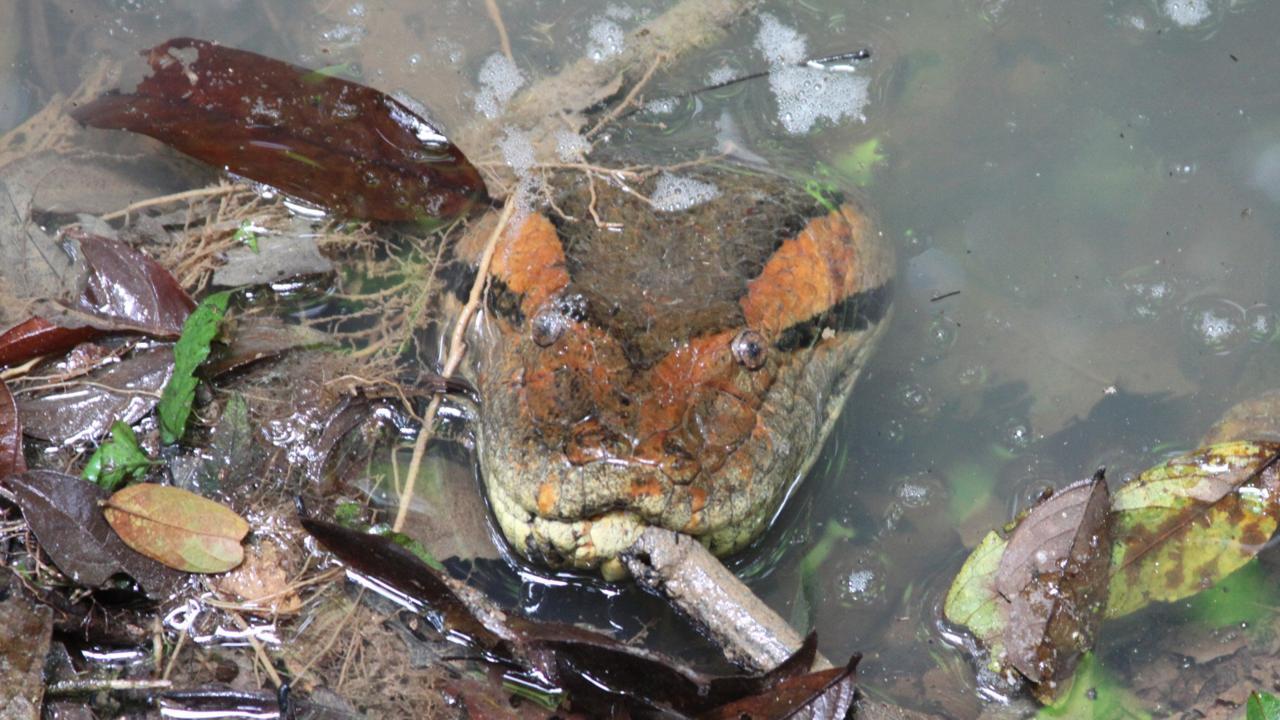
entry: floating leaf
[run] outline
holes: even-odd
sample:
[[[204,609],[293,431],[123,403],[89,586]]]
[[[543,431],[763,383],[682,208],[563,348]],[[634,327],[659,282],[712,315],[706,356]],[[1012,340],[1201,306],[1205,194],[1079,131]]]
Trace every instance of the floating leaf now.
[[[1122,617],[1154,601],[1173,602],[1207,589],[1249,561],[1275,532],[1280,506],[1277,500],[1280,484],[1275,465],[1280,443],[1228,442],[1204,448],[1154,467],[1118,490],[1112,498],[1115,538],[1107,617]]]
[[[124,360],[92,373],[81,382],[70,382],[64,390],[34,398],[22,397],[18,402],[25,435],[58,443],[73,443],[100,438],[107,432],[113,419],[131,424],[150,412],[158,402],[156,396],[168,381],[173,368],[173,354],[167,346],[134,353]]]
[[[1064,488],[1029,510],[1007,541],[995,532],[989,533],[968,559],[951,586],[943,610],[949,621],[968,627],[990,652],[994,671],[1015,669],[1035,685],[1038,696],[1045,701],[1052,700],[1070,677],[1080,654],[1091,648],[1094,631],[1102,618],[1110,566],[1109,501],[1105,479],[1100,471],[1094,478]]]
[[[478,172],[439,131],[404,104],[371,88],[242,50],[226,48],[201,40],[177,37],[144,53],[154,73],[139,84],[135,94],[108,94],[76,110],[72,116],[86,125],[144,133],[210,164],[280,189],[288,194],[349,217],[389,221],[458,217],[488,198]]]
[[[1080,654],[1090,649],[1105,606],[1111,556],[1110,505],[1105,478],[1100,470],[1093,479],[1066,487],[1033,508],[1012,533],[995,578],[996,589],[1010,603],[1004,637],[1009,663],[1036,686],[1036,694],[1044,702],[1056,696],[1071,676]]]
[[[4,482],[13,492],[30,528],[58,569],[78,583],[91,587],[103,586],[116,574],[125,573],[131,576],[153,597],[165,597],[181,580],[181,575],[127,547],[104,519],[100,505],[109,494],[96,485],[71,475],[46,470],[34,470],[10,477]]]
[[[305,517],[301,519],[302,526],[327,549],[356,571],[377,579],[407,597],[426,604],[435,614],[433,619],[441,630],[466,638],[484,649],[504,647],[507,640],[487,626],[458,594],[442,574],[429,567],[407,549],[388,538],[348,529],[332,523]]]
[[[854,672],[861,655],[855,655],[845,667],[819,671],[785,679],[765,692],[740,699],[714,709],[700,716],[700,720],[739,720],[743,718],[789,718],[806,709],[811,710],[807,716],[816,720],[840,720],[846,717],[854,698]]]
[[[1052,703],[1041,708],[1034,718],[1041,720],[1052,718],[1064,718],[1070,720],[1151,720],[1152,715],[1146,711],[1139,699],[1116,680],[1113,673],[1107,671],[1092,653],[1085,653],[1077,666],[1076,676],[1069,690]]]
[[[82,474],[84,479],[97,484],[107,491],[112,491],[127,479],[141,478],[152,464],[151,459],[140,446],[133,429],[127,424],[116,420],[110,428],[111,439],[99,446],[87,462]]]
[[[1246,704],[1246,720],[1280,720],[1280,698],[1265,692],[1252,692],[1249,697]]]
[[[233,569],[243,560],[242,540],[250,529],[247,522],[230,509],[216,502],[179,488],[155,484],[136,484],[118,491],[105,502],[103,512],[109,524],[129,547],[169,567],[187,572],[200,573],[215,573]]]
[[[27,469],[23,453],[22,438],[22,428],[17,405],[6,384],[0,379],[0,479],[16,474],[23,473]]]
[[[505,668],[518,667],[569,692],[576,711],[603,717],[622,707],[648,718],[654,710],[678,717],[696,715],[750,696],[762,695],[782,687],[789,679],[805,676],[816,654],[817,636],[810,635],[801,648],[774,670],[764,674],[714,676],[700,673],[673,659],[576,626],[538,622],[496,611],[489,600],[449,579],[388,538],[362,533],[331,523],[304,517],[301,525],[327,549],[376,586],[392,591],[400,600],[422,605],[437,628],[454,638],[468,640]],[[812,683],[797,683],[780,692],[792,706],[819,697],[835,712],[852,700],[851,664],[834,675],[819,673]]]
[[[989,651],[993,659],[1001,658],[1005,655],[1004,632],[1008,622],[1009,603],[997,590],[994,580],[1007,545],[1007,540],[992,530],[971,553],[953,581],[944,604],[944,615],[949,622],[968,628]]]
[[[198,382],[194,374],[196,370],[209,354],[212,341],[216,336],[226,310],[231,291],[223,291],[206,296],[187,319],[181,336],[174,347],[174,371],[161,396],[158,410],[162,439],[167,445],[176,442],[184,435],[187,420],[191,411]]]

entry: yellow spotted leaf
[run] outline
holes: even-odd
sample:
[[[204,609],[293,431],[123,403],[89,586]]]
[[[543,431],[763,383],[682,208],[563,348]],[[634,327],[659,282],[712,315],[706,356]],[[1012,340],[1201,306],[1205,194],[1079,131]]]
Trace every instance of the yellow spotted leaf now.
[[[1203,448],[1150,469],[1112,495],[1114,541],[1106,618],[1122,617],[1153,602],[1173,602],[1209,588],[1248,562],[1276,531],[1280,510],[1277,496],[1280,486],[1277,465],[1280,442],[1226,442]]]
[[[110,497],[104,504],[104,514],[109,524],[130,548],[172,568],[192,573],[215,573],[227,571],[239,565],[243,559],[242,540],[250,528],[246,521],[230,509],[218,503],[180,488],[155,484],[138,484],[124,488]]]

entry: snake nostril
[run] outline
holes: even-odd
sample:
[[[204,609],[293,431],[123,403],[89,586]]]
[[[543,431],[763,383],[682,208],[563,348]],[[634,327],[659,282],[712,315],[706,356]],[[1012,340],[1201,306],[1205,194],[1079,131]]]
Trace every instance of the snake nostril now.
[[[764,365],[766,356],[766,345],[764,339],[757,331],[747,329],[739,333],[732,342],[731,349],[737,361],[749,370],[756,370]]]

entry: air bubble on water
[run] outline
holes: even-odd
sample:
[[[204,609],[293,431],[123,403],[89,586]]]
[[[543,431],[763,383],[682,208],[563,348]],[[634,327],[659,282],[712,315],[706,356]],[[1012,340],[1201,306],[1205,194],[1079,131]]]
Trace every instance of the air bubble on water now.
[[[789,134],[807,133],[822,118],[834,123],[846,118],[866,119],[862,112],[868,100],[869,79],[853,74],[797,65],[805,60],[808,45],[805,37],[780,22],[772,14],[764,13],[760,15],[761,26],[755,43],[771,67],[769,82],[779,109],[779,121]]]
[[[657,115],[667,115],[673,113],[676,108],[676,99],[669,97],[664,97],[651,100],[645,104],[644,108],[646,112]]]
[[[494,53],[484,60],[477,77],[481,88],[475,97],[475,109],[487,118],[494,118],[500,115],[505,105],[523,85],[525,81],[523,74],[511,59],[500,53]]]
[[[1023,418],[1009,418],[1003,427],[1001,441],[1006,448],[1014,452],[1020,452],[1030,446],[1035,438],[1029,423]]]
[[[658,177],[650,199],[655,209],[665,212],[672,212],[686,210],[720,196],[720,190],[713,184],[686,177],[677,176],[665,172]]]
[[[902,504],[908,507],[916,508],[925,506],[929,502],[931,495],[931,488],[924,484],[907,481],[903,481],[897,488],[897,497]]]
[[[1198,169],[1198,164],[1194,162],[1178,162],[1170,164],[1168,172],[1169,177],[1179,180],[1185,181],[1191,179],[1195,174]]]
[[[1164,14],[1176,24],[1183,27],[1193,27],[1202,23],[1210,16],[1211,12],[1208,0],[1164,0],[1162,7]]]
[[[556,142],[557,154],[560,160],[567,163],[572,162],[581,162],[592,145],[582,135],[562,128],[556,134]]]
[[[1260,343],[1269,341],[1276,335],[1276,314],[1267,304],[1258,304],[1247,309],[1245,315],[1245,325],[1251,340]]]
[[[855,598],[867,595],[875,590],[875,582],[876,578],[875,573],[870,570],[854,570],[846,577],[845,587],[848,594]]]
[[[588,31],[587,57],[596,63],[621,53],[624,48],[624,32],[618,24],[609,19],[602,19],[595,22]]]
[[[531,139],[528,133],[515,128],[507,128],[504,137],[498,141],[498,146],[504,160],[518,175],[527,175],[535,163],[535,155]]]
[[[928,390],[922,386],[915,384],[906,384],[899,388],[898,397],[903,407],[912,412],[923,412],[927,410],[930,403],[930,394]]]
[[[1234,349],[1245,339],[1248,329],[1245,309],[1238,304],[1224,298],[1201,297],[1188,302],[1185,310],[1186,326],[1199,345],[1215,353],[1224,354]]]
[[[712,85],[720,85],[729,81],[735,78],[736,74],[733,68],[723,65],[710,71],[707,76],[707,84]]]
[[[604,14],[608,17],[617,20],[625,21],[632,20],[635,16],[635,11],[629,7],[616,4],[610,4],[605,9]]]

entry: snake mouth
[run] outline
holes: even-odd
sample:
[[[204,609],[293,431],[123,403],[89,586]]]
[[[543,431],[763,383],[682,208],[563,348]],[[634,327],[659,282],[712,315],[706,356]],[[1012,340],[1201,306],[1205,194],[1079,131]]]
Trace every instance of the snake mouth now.
[[[698,537],[721,555],[740,549],[760,534],[816,452],[883,326],[888,310],[891,260],[864,214],[853,204],[827,206],[792,188],[751,186],[725,199],[741,207],[735,216],[720,208],[707,215],[663,220],[662,234],[590,232],[587,222],[561,228],[542,215],[532,215],[503,236],[493,257],[489,298],[473,332],[477,348],[476,375],[482,401],[479,444],[483,481],[502,532],[520,553],[555,566],[593,567],[628,547],[645,525],[657,525]],[[631,193],[600,194],[600,211],[642,222],[653,208],[639,208]],[[706,267],[731,269],[706,280]],[[576,213],[571,201],[561,201],[558,211]]]

